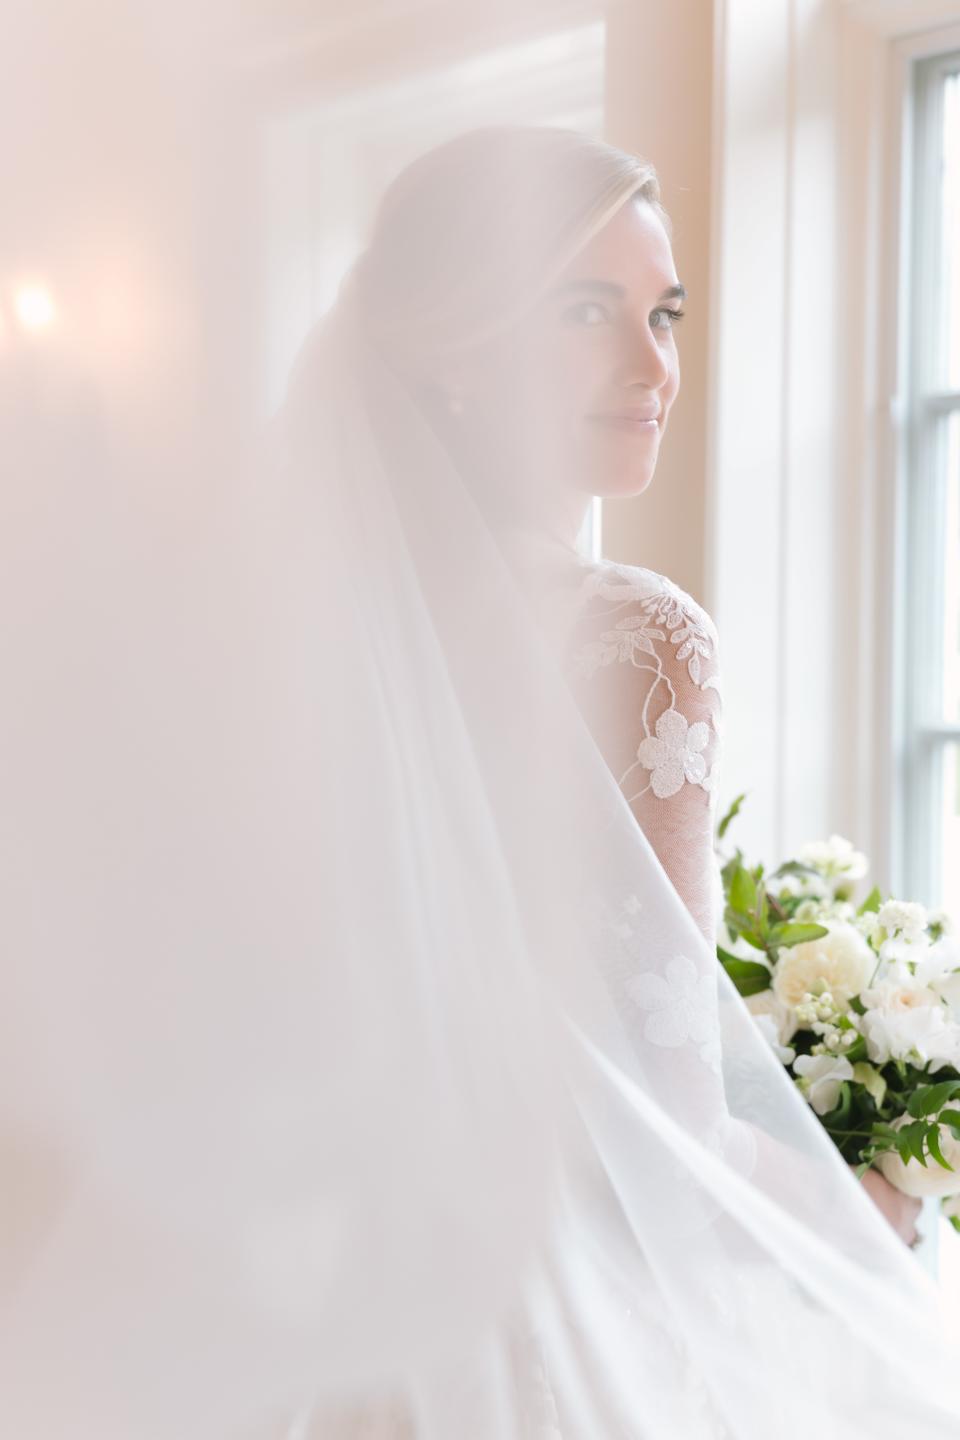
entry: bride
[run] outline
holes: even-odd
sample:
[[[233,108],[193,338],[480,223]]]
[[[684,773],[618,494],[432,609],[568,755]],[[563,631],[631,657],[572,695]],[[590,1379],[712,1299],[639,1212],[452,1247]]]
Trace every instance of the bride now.
[[[652,167],[567,130],[495,127],[466,134],[420,157],[386,191],[369,244],[301,360],[285,414],[291,473],[319,490],[343,574],[339,616],[361,605],[370,618],[357,645],[374,653],[396,785],[370,784],[362,829],[397,826],[386,867],[411,850],[426,867],[404,877],[423,947],[390,985],[403,990],[403,1045],[440,1044],[419,1099],[404,1095],[400,1143],[374,1149],[389,1187],[369,1221],[375,1244],[353,1232],[337,1323],[355,1321],[356,1379],[305,1408],[302,1433],[318,1436],[597,1437],[942,1436],[954,1433],[960,1408],[929,1358],[941,1343],[927,1282],[861,1191],[757,1034],[716,960],[717,875],[713,852],[721,730],[719,635],[709,615],[666,576],[638,567],[586,560],[577,547],[591,497],[639,494],[650,482],[680,380],[676,338],[684,298]],[[493,866],[501,853],[525,918],[526,952],[515,971],[505,942],[470,944],[502,900],[480,854]],[[872,1194],[904,1240],[914,1234],[915,1207],[875,1176]],[[401,933],[391,910],[388,932],[361,951],[379,973],[394,970]],[[382,1082],[407,1090],[409,1055]],[[336,763],[376,742],[351,736]],[[409,1269],[393,1275],[396,1245]]]
[[[140,551],[124,575],[151,626],[114,684],[90,756],[102,767],[68,782],[99,797],[94,828],[59,868],[26,781],[13,794],[24,853],[50,854],[63,922],[33,903],[27,878],[10,887],[5,924],[21,964],[8,1009],[8,1093],[30,1094],[17,1123],[59,1158],[41,1223],[6,1246],[0,1334],[0,1408],[4,1432],[42,1440],[548,1440],[948,1439],[958,1433],[960,1410],[935,1287],[906,1249],[915,1215],[878,1186],[873,1206],[770,1051],[714,954],[719,911],[713,848],[722,731],[720,637],[710,615],[665,575],[582,555],[578,542],[591,497],[638,495],[650,483],[679,383],[677,340],[684,298],[653,170],[642,160],[568,130],[491,126],[424,153],[385,192],[368,244],[300,356],[282,412],[202,539],[161,576]]]

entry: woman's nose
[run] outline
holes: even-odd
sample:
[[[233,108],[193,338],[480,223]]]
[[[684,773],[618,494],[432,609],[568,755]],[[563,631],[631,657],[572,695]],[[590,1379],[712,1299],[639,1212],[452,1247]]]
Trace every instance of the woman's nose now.
[[[652,389],[659,389],[667,381],[670,371],[669,361],[658,332],[651,327],[649,320],[637,321],[631,328],[626,346],[624,383],[640,383]]]

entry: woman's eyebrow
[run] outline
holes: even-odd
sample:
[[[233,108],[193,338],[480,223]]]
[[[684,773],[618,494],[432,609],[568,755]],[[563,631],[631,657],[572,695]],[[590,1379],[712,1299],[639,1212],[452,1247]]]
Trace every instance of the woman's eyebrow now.
[[[606,293],[618,299],[623,299],[627,293],[624,286],[605,280],[585,278],[565,282],[553,288],[552,294],[561,295],[573,290],[589,289]],[[668,288],[658,297],[662,301],[670,299],[685,300],[687,293],[685,287],[679,283]]]

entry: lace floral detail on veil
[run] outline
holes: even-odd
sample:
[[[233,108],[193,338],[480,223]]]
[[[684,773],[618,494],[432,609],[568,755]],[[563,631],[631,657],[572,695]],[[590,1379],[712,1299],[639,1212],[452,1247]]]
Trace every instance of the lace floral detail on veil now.
[[[696,1045],[702,1062],[719,1074],[722,1066],[716,1007],[716,975],[711,973],[702,973],[689,957],[678,954],[667,963],[665,974],[640,973],[627,982],[626,990],[639,1008],[647,1013],[643,1038],[666,1049],[688,1044]]]

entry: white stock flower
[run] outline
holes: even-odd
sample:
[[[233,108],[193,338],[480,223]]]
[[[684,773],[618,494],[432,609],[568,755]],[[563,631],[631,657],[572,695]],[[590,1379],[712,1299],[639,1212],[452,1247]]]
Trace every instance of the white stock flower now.
[[[960,1016],[960,938],[949,932],[932,944],[917,966],[916,975],[917,982],[928,986],[946,1001],[956,1013]]]
[[[925,931],[908,935],[901,934],[889,935],[879,944],[878,953],[887,966],[893,966],[899,964],[903,966],[922,963],[929,951],[931,942]]]
[[[840,1009],[847,1010],[850,1001],[871,981],[877,958],[859,931],[845,921],[826,921],[826,936],[781,951],[776,967],[773,988],[784,1004],[793,1008],[802,1002],[805,993],[814,991],[817,981],[823,981]]]
[[[801,1056],[793,1062],[794,1072],[802,1078],[801,1088],[816,1114],[823,1115],[834,1109],[838,1102],[841,1083],[853,1078],[853,1067],[845,1057],[824,1054],[815,1056]]]
[[[863,992],[861,998],[867,1009],[859,1023],[866,1040],[868,1055],[873,1063],[882,1065],[891,1060],[909,1060],[934,1072],[944,1065],[960,1063],[960,1027],[954,1022],[934,991],[923,985],[900,985],[885,981]]]
[[[868,872],[869,864],[866,856],[853,848],[852,843],[840,835],[832,834],[828,841],[812,841],[801,846],[798,856],[802,863],[812,865],[831,883],[833,889],[863,877]]]
[[[953,936],[956,932],[956,926],[951,914],[944,910],[937,910],[929,913],[928,922],[931,925],[937,925],[940,929],[942,935],[947,936]]]
[[[926,908],[920,903],[890,899],[881,906],[878,913],[879,924],[891,935],[898,934],[908,943],[918,943],[924,934],[928,923],[928,914]]]
[[[850,922],[868,941],[872,941],[881,928],[876,912],[868,911],[860,915],[855,915]]]
[[[929,1155],[924,1166],[913,1156],[906,1164],[895,1151],[886,1153],[879,1157],[876,1163],[889,1183],[903,1193],[915,1198],[953,1196],[960,1193],[960,1140],[955,1139],[950,1128],[942,1124],[939,1128],[940,1147],[944,1158],[954,1169],[948,1170],[943,1168]],[[899,1129],[912,1119],[908,1116],[902,1116],[893,1122],[893,1129]]]
[[[790,872],[777,878],[776,882],[781,896],[794,897],[801,896],[812,897],[812,902],[809,898],[805,903],[828,900],[832,894],[831,888],[820,873],[797,874]]]

